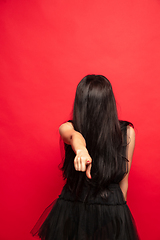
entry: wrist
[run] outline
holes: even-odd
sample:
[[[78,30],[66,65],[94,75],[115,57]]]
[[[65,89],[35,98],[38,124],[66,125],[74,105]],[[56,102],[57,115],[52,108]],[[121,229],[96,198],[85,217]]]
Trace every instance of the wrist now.
[[[88,151],[85,146],[82,146],[77,149],[76,150],[76,154],[78,154],[82,152],[83,151],[84,152],[85,150],[88,154]]]

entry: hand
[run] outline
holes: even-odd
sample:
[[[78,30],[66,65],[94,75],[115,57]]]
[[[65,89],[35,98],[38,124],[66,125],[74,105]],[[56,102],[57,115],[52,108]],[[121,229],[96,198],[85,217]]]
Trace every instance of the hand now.
[[[85,172],[86,170],[86,175],[90,180],[91,178],[91,166],[92,160],[86,148],[78,150],[77,149],[77,153],[76,156],[74,160],[74,166],[76,171],[80,171]]]

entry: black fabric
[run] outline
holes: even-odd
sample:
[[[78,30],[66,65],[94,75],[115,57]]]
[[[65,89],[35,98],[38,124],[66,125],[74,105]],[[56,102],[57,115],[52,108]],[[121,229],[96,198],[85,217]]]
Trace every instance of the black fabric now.
[[[34,236],[39,236],[43,240],[137,240],[139,239],[135,225],[134,220],[121,191],[118,183],[115,179],[115,182],[107,186],[107,194],[103,197],[99,194],[95,196],[93,187],[89,186],[86,181],[81,190],[78,197],[75,192],[71,192],[66,183],[61,193],[58,199],[53,202],[44,212],[30,233]],[[123,136],[125,139],[124,143],[126,143],[126,131],[128,123],[126,122],[122,122],[123,128]],[[126,144],[124,144],[123,151],[126,151]]]

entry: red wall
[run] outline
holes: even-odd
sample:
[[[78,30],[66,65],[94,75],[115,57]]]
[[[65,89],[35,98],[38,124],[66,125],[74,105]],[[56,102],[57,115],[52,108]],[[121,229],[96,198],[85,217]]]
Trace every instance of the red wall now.
[[[61,161],[59,147],[59,139],[58,128],[60,124],[70,118],[76,86],[84,75],[92,73],[104,74],[112,83],[118,105],[119,117],[134,122],[136,135],[136,147],[129,181],[128,204],[135,219],[140,236],[142,240],[156,240],[160,239],[159,217],[160,213],[159,201],[160,197],[160,163],[159,159],[160,105],[159,82],[160,66],[160,0],[129,0],[125,1],[113,0],[92,1],[38,0],[19,1],[15,0],[0,0],[0,98],[1,118],[0,173],[1,186],[0,195],[0,240],[32,240],[29,232],[42,212],[59,194],[63,184],[58,165]]]

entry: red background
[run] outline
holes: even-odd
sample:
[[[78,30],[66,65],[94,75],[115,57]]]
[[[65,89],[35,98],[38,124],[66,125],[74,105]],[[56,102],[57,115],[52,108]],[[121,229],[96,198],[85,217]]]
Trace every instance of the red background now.
[[[60,124],[70,118],[77,83],[87,74],[93,73],[105,75],[112,83],[118,106],[119,118],[133,122],[135,126],[136,136],[136,146],[129,181],[128,204],[135,219],[141,240],[160,239],[159,219],[160,213],[159,201],[160,197],[160,164],[159,160],[160,104],[159,84],[160,66],[160,0],[129,0],[125,1],[113,0],[92,1],[38,0],[29,0],[25,1],[15,0],[0,0],[0,102],[1,112],[0,117],[1,121],[0,170],[0,229],[0,240],[31,240],[30,231],[42,212],[59,194],[63,185],[61,174],[57,167],[61,160],[59,146],[59,139],[58,128]]]

